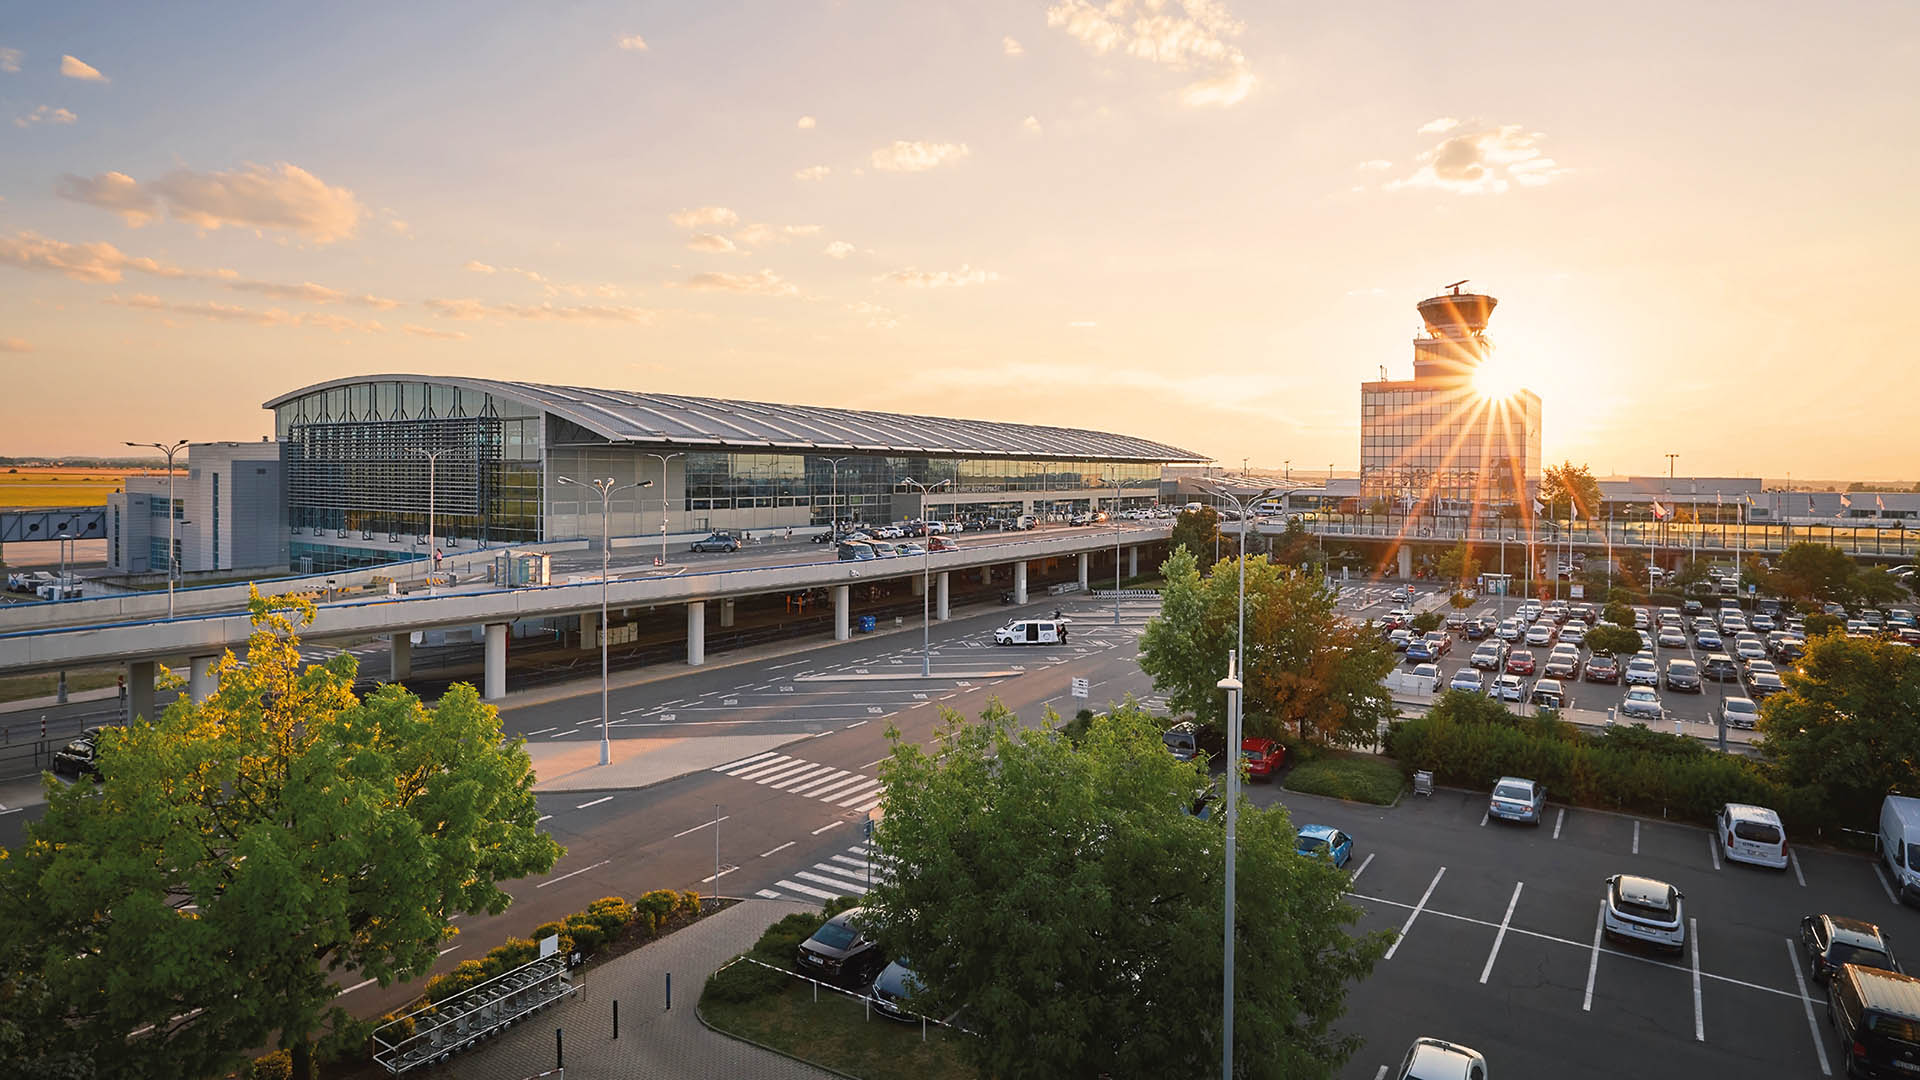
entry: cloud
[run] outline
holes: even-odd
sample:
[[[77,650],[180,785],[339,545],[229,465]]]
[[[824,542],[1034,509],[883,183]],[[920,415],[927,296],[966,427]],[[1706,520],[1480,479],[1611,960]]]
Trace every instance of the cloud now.
[[[879,170],[893,172],[917,172],[930,170],[951,161],[957,161],[971,155],[967,144],[937,143],[918,141],[897,140],[889,146],[877,149],[871,155],[872,165]]]
[[[688,240],[686,247],[691,250],[709,253],[737,253],[740,249],[725,236],[712,233],[697,233]]]
[[[70,55],[63,55],[61,60],[60,73],[64,76],[84,81],[92,81],[105,82],[110,81],[100,71]]]
[[[159,201],[131,177],[123,173],[110,171],[90,178],[66,173],[55,182],[55,194],[62,198],[110,210],[121,215],[128,226],[138,228],[154,220],[158,215]]]
[[[409,223],[401,219],[395,218],[391,218],[386,223],[390,230],[404,237],[411,237],[411,227]]]
[[[714,291],[773,296],[792,296],[800,294],[798,288],[780,277],[768,268],[754,273],[742,274],[715,272],[696,274],[676,286],[697,291]]]
[[[878,329],[894,329],[900,324],[896,314],[888,308],[865,301],[855,301],[845,305],[847,310],[866,319],[866,327]]]
[[[532,321],[606,321],[650,324],[657,314],[650,310],[622,305],[587,305],[571,306],[546,303],[535,305],[483,301],[476,298],[428,299],[423,305],[439,317],[458,320],[503,319],[518,319]]]
[[[12,48],[0,48],[0,72],[11,73],[18,73],[21,69],[21,62],[24,55],[21,50]]]
[[[693,209],[685,209],[669,215],[669,219],[674,225],[684,228],[693,228],[703,226],[730,226],[738,223],[739,217],[735,211],[724,207],[714,206],[706,206]]]
[[[1034,135],[1038,135],[1042,134],[1042,126],[1035,116],[1029,114],[1022,123],[1023,130]]]
[[[844,259],[856,251],[855,245],[842,240],[835,240],[826,245],[822,252],[828,256],[835,259]]]
[[[1441,117],[1430,121],[1420,127],[1417,132],[1423,134],[1443,133],[1458,127],[1461,122],[1459,119],[1451,117]]]
[[[803,181],[813,181],[822,179],[831,173],[831,167],[823,164],[795,170],[794,178]]]
[[[1070,328],[1094,328],[1098,326],[1097,321],[1089,320],[1068,321],[1067,326]]]
[[[1059,0],[1047,10],[1047,24],[1086,44],[1097,56],[1116,51],[1177,71],[1197,73],[1200,77],[1180,90],[1181,102],[1195,107],[1236,105],[1249,95],[1255,80],[1245,56],[1231,40],[1243,34],[1245,25],[1231,15],[1223,0],[1179,0],[1179,14],[1169,0],[1112,0],[1098,5],[1087,0]]]
[[[0,352],[23,353],[32,352],[34,347],[24,339],[16,338],[0,338]]]
[[[1004,36],[1002,43],[1003,55],[1010,57],[1017,57],[1023,55],[1025,49],[1020,42],[1011,36]]]
[[[817,235],[823,227],[816,225],[796,225],[776,226],[756,222],[733,233],[733,239],[740,244],[752,247],[763,247],[786,242],[795,237]]]
[[[208,282],[233,291],[320,304],[341,303],[387,310],[400,306],[400,301],[367,294],[354,295],[314,283],[284,284],[245,278],[228,269],[195,270],[158,262],[152,258],[130,256],[109,243],[74,244],[49,238],[30,231],[20,231],[9,237],[0,237],[0,263],[22,269],[54,272],[77,280],[100,284],[119,283],[129,271],[163,279]]]
[[[964,264],[956,271],[922,271],[912,267],[894,270],[880,276],[875,280],[915,288],[935,288],[962,287],[990,283],[998,280],[999,276],[996,272],[974,269]]]
[[[804,130],[810,130],[816,128],[816,118],[810,115],[802,115],[797,122],[797,128]]]
[[[1427,188],[1462,194],[1497,194],[1506,192],[1514,184],[1540,187],[1569,171],[1544,154],[1538,144],[1544,136],[1538,132],[1528,132],[1520,125],[1483,126],[1478,124],[1447,129],[1455,132],[1416,157],[1417,167],[1412,174],[1385,184],[1386,189]]]
[[[621,50],[641,52],[649,51],[649,45],[641,35],[635,34],[621,37],[617,40],[617,45]]]
[[[1392,168],[1392,162],[1385,159],[1370,159],[1359,163],[1354,167],[1359,171],[1382,171]]]
[[[443,340],[465,340],[470,336],[464,331],[446,330],[411,324],[405,324],[400,328],[407,333],[429,338]]]
[[[135,294],[125,297],[115,294],[103,299],[105,303],[143,310],[182,315],[214,321],[273,327],[314,327],[338,332],[347,331],[370,333],[385,332],[384,325],[376,321],[364,321],[329,313],[292,313],[276,308],[263,310],[205,301],[195,302],[170,302],[149,294]]]
[[[15,117],[14,122],[16,126],[23,128],[37,124],[64,125],[73,124],[77,119],[77,115],[66,108],[40,105],[33,112]]]

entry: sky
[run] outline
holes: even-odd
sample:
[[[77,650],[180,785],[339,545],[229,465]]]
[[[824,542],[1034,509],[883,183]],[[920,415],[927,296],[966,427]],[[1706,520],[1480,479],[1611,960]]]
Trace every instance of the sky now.
[[[1461,278],[1501,300],[1490,330],[1500,374],[1543,395],[1545,456],[1612,474],[1664,472],[1671,451],[1681,474],[1911,477],[1911,416],[1920,367],[1908,321],[1920,230],[1920,4],[1711,3],[1294,5],[1231,0],[1034,0],[469,3],[188,6],[14,5],[0,29],[0,455],[114,453],[123,441],[256,439],[271,428],[260,402],[313,381],[367,373],[454,374],[1098,428],[1156,439],[1219,459],[1313,472],[1356,465],[1360,380],[1409,375],[1418,300]]]

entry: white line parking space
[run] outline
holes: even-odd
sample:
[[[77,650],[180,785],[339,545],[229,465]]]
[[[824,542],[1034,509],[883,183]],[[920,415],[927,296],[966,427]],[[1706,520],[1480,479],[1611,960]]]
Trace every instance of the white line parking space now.
[[[1391,960],[1403,940],[1404,941],[1414,922],[1424,908],[1445,872],[1446,867],[1442,866],[1436,873],[1417,905],[1413,907],[1395,939],[1384,955],[1383,959]]]
[[[1604,928],[1605,903],[1603,900],[1596,914],[1596,922],[1592,941],[1590,961],[1582,1007],[1583,1011],[1591,1011],[1598,962],[1601,950]]]
[[[1483,985],[1487,983],[1502,944],[1506,936],[1516,906],[1524,884],[1517,882],[1483,969],[1478,980]]]
[[[1785,942],[1796,985],[1803,1007],[1811,1036],[1813,1040],[1822,1074],[1830,1077],[1831,1070],[1826,1054],[1823,1034],[1815,1018],[1811,999],[1808,994],[1804,976],[1801,970],[1800,953],[1793,938],[1785,938]]]
[[[1704,1042],[1704,1026],[1701,987],[1701,974],[1699,956],[1699,943],[1697,918],[1688,918],[1688,934],[1691,954],[1695,1036],[1696,1041]]]

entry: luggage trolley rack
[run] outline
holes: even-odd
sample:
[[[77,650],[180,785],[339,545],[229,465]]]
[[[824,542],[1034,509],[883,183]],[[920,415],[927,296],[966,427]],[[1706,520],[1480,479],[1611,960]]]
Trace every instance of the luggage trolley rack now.
[[[391,1075],[441,1061],[507,1029],[512,1024],[584,990],[584,984],[572,980],[569,955],[561,952],[527,963],[434,1004],[420,1008],[375,1030],[375,1060]]]

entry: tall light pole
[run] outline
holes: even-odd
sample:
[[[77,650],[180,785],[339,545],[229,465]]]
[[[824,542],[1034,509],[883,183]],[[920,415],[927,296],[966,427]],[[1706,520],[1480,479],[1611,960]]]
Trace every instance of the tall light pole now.
[[[429,462],[429,501],[427,573],[428,591],[431,596],[437,569],[437,549],[435,533],[436,492],[437,488],[436,479],[437,457],[448,449],[443,447],[434,449],[411,448],[411,452],[425,456]]]
[[[610,733],[608,635],[608,584],[610,576],[610,498],[617,491],[654,486],[650,479],[631,485],[619,485],[611,478],[597,479],[584,484],[562,475],[555,479],[558,484],[590,487],[600,495],[603,511],[603,555],[602,596],[599,637],[600,641],[602,685],[601,693],[603,729],[600,752],[600,765],[610,765]]]
[[[1114,525],[1115,547],[1115,584],[1114,607],[1114,624],[1117,628],[1121,622],[1120,594],[1121,586],[1121,535],[1119,527],[1118,506],[1121,483],[1116,470],[1114,477],[1101,479],[1103,486],[1110,485],[1114,488],[1114,504],[1110,509],[1110,519]],[[1216,524],[1216,543],[1218,540],[1218,532]]]
[[[931,674],[929,605],[931,592],[930,577],[930,547],[923,544],[923,663],[922,677],[930,678]],[[919,490],[922,495],[922,520],[925,520],[927,499],[931,492],[949,484],[950,480],[942,480],[930,485],[908,478],[902,478],[896,483]]]
[[[1668,508],[1668,515],[1666,521],[1671,521],[1673,516],[1672,510],[1673,500],[1671,489],[1674,476],[1675,461],[1679,455],[1678,453],[1668,453],[1664,455],[1669,463],[1669,474],[1668,481],[1663,490]],[[1670,538],[1670,525],[1662,530],[1663,538]]]
[[[177,536],[175,526],[177,506],[174,496],[174,456],[188,446],[188,440],[180,439],[172,444],[124,442],[127,447],[152,448],[163,453],[166,457],[168,473],[168,503],[169,537],[167,566],[168,618],[173,618],[175,613],[175,580],[178,561],[176,553]]]
[[[838,485],[838,475],[841,464],[852,456],[822,457],[822,459],[832,465],[832,491],[830,513],[830,538],[837,542],[841,535],[837,489]]]
[[[668,501],[666,496],[668,461],[674,458],[685,456],[684,451],[667,454],[649,452],[644,455],[659,459],[663,468],[660,484],[663,493],[662,498],[661,547],[660,564],[664,567],[667,561]],[[652,487],[651,480],[629,487]]]

